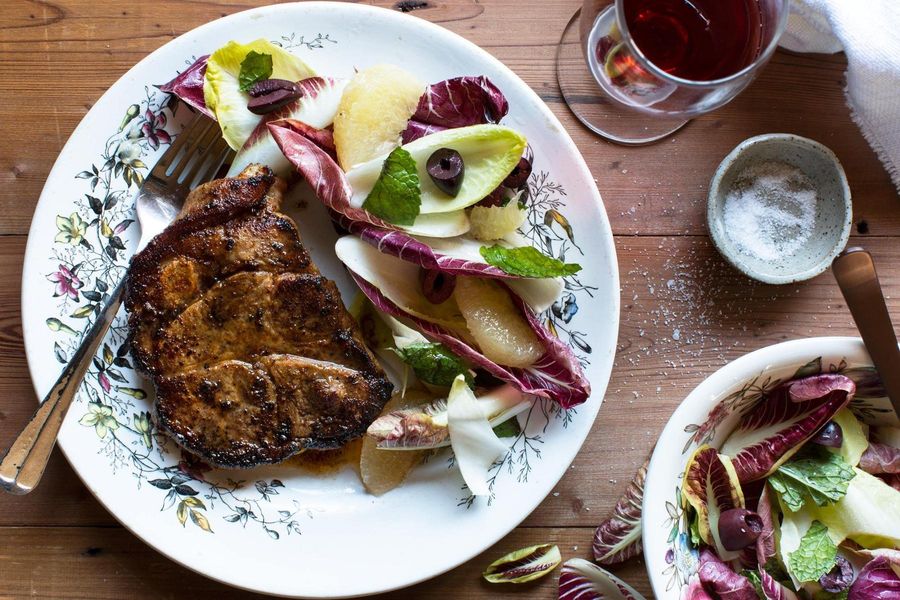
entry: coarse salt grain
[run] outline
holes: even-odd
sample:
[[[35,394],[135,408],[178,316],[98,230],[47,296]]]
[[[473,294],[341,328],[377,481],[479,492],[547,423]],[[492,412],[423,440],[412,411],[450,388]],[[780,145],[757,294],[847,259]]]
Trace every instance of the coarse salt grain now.
[[[816,217],[817,193],[811,181],[800,169],[779,161],[766,161],[746,168],[739,174],[726,196],[723,208],[725,231],[739,251],[760,260],[771,261],[794,254],[801,249],[813,233]]]

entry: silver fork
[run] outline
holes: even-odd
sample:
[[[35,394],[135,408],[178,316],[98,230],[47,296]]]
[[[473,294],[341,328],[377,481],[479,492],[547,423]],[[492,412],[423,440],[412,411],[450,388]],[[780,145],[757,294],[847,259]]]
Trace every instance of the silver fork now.
[[[66,413],[99,347],[121,304],[128,272],[110,294],[96,320],[83,338],[77,351],[43,401],[0,462],[0,488],[10,493],[19,495],[28,493],[36,487],[44,471]],[[141,228],[141,236],[137,249],[141,249],[177,217],[185,198],[192,187],[213,177],[229,155],[230,149],[222,139],[216,122],[198,114],[184,129],[155,165],[139,190],[136,201],[137,218]]]

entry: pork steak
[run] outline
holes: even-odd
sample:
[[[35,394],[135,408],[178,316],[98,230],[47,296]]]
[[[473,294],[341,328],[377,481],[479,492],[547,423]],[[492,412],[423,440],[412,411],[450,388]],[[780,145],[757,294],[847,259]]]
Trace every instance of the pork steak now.
[[[358,325],[345,309],[336,286],[317,271],[301,241],[294,221],[279,212],[285,185],[266,168],[253,164],[237,177],[217,180],[198,187],[190,194],[178,219],[133,258],[126,293],[132,354],[139,368],[151,378],[156,389],[156,421],[183,447],[216,467],[246,467],[282,461],[304,449],[333,449],[364,433],[391,395],[392,386],[363,341]]]

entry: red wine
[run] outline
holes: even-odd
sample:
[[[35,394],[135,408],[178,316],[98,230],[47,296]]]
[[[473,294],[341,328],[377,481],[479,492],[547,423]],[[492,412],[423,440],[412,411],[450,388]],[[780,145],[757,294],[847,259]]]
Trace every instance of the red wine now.
[[[674,76],[693,81],[709,81],[729,76],[748,66],[758,56],[762,27],[759,0],[624,0],[625,19],[631,36],[639,50],[656,66]]]

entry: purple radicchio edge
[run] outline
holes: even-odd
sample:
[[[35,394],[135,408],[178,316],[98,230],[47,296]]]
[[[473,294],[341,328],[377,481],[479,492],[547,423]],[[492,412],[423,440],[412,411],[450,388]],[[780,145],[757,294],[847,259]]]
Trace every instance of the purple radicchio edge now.
[[[508,103],[504,95],[486,76],[453,78],[430,85],[420,98],[416,110],[402,134],[402,143],[406,144],[427,135],[446,129],[488,123],[497,123],[508,113]]]
[[[697,573],[698,580],[704,591],[710,596],[719,600],[759,600],[756,591],[751,581],[746,577],[734,572],[730,566],[721,560],[708,548],[703,548],[700,553],[700,566]]]
[[[849,589],[848,600],[893,600],[900,597],[900,578],[894,570],[890,559],[885,556],[879,556],[866,564],[861,570],[856,580]]]
[[[638,470],[622,497],[616,503],[612,515],[600,524],[595,531],[592,548],[595,561],[604,565],[618,564],[640,554],[642,550],[641,535],[642,531],[641,520],[644,483],[650,458]]]
[[[900,449],[894,447],[889,445],[871,441],[862,456],[859,463],[859,468],[871,474],[878,475],[895,475],[900,474]]]
[[[456,274],[504,279],[515,278],[499,268],[483,262],[462,259],[436,252],[431,247],[364,210],[350,206],[352,193],[343,171],[333,159],[329,149],[324,149],[308,132],[300,131],[289,122],[283,120],[270,122],[266,125],[283,153],[301,175],[312,185],[315,195],[330,210],[332,219],[340,226],[382,252],[427,268]]]
[[[544,355],[533,365],[526,368],[515,368],[498,365],[445,328],[409,314],[388,299],[373,285],[351,271],[352,276],[362,291],[377,308],[392,316],[409,320],[425,335],[447,346],[452,352],[484,369],[492,375],[517,387],[520,391],[551,399],[564,408],[570,408],[585,402],[590,395],[590,385],[570,348],[546,330],[523,300],[506,288],[513,302],[538,337],[545,349]]]
[[[786,382],[763,394],[757,403],[743,414],[736,428],[725,442],[722,451],[732,457],[732,462],[741,484],[767,477],[780,464],[795,452],[842,408],[850,403],[855,391],[855,384],[847,377],[837,374],[822,374]],[[778,424],[784,424],[782,428],[774,434],[764,438],[758,437],[757,433]]]
[[[204,89],[205,74],[209,55],[205,55],[200,57],[184,71],[167,83],[157,86],[161,91],[173,94],[186,103],[210,118],[215,119],[214,115],[205,104]]]

